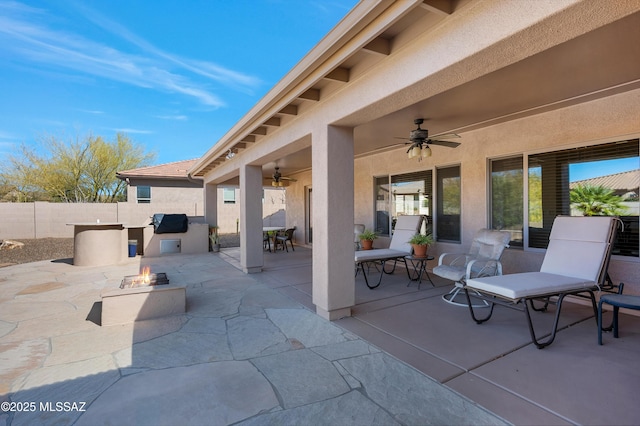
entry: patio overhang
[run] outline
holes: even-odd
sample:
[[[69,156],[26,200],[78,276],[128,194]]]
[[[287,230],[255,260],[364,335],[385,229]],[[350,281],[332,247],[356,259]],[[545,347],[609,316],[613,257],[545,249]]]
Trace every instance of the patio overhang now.
[[[372,90],[364,82],[375,68],[384,68],[393,76],[393,69],[425,67],[422,77],[400,82],[387,78],[387,93],[333,119],[332,124],[354,128],[354,153],[356,157],[398,148],[394,137],[407,135],[414,118],[425,117],[431,134],[454,131],[460,133],[640,88],[640,45],[629,41],[640,39],[640,15],[637,5],[619,2],[603,11],[602,2],[568,2],[540,12],[539,20],[502,35],[494,41],[477,42],[476,50],[448,63],[447,58],[484,25],[492,25],[490,20],[475,28],[469,19],[491,19],[484,7],[468,2],[397,2],[380,1],[360,3],[253,108],[190,169],[190,176],[220,183],[238,176],[238,169],[227,155],[229,151],[244,154],[245,162],[263,166],[265,178],[270,175],[277,160],[282,173],[288,175],[311,169],[310,141],[301,134],[286,136],[288,127],[309,117],[320,104]],[[297,149],[272,147],[257,148],[273,140],[285,141],[282,145],[294,145]],[[442,41],[446,36],[452,40],[448,44]]]

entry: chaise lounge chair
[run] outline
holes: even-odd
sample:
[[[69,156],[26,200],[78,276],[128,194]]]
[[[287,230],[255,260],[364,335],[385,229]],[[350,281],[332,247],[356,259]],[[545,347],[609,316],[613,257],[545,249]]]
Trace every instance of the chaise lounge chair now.
[[[395,225],[394,231],[389,248],[357,251],[355,253],[356,274],[361,270],[368,288],[373,289],[379,286],[381,282],[383,274],[392,274],[398,261],[404,262],[408,276],[409,272],[405,257],[411,255],[413,251],[411,246],[408,242],[413,235],[420,232],[425,216],[421,215],[406,215],[404,216],[399,216]],[[364,268],[370,264],[380,265],[380,275],[377,284],[371,286]],[[394,260],[393,270],[389,271],[385,271],[385,262]]]
[[[576,217],[560,216],[554,220],[546,253],[539,272],[527,272],[482,278],[468,279],[464,288],[470,312],[473,320],[480,324],[490,319],[495,304],[501,305],[521,310],[525,313],[533,343],[540,349],[552,344],[556,334],[562,303],[566,296],[571,295],[589,298],[597,319],[597,311],[594,293],[604,285],[613,242],[617,226],[617,219],[613,217]],[[537,339],[528,307],[536,311],[545,311],[549,303],[557,305],[554,323],[550,335],[544,340]],[[490,312],[483,318],[478,318],[472,305],[470,292],[478,292],[473,297],[479,297],[490,304]],[[541,301],[544,305],[540,308],[534,307],[534,301]]]

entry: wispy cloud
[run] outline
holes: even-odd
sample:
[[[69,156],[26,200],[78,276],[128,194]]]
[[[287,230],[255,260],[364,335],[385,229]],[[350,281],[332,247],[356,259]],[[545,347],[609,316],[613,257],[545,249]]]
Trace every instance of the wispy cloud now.
[[[161,116],[157,116],[155,117],[164,120],[186,121],[188,120],[188,117],[185,115],[165,115]]]
[[[113,131],[121,133],[134,134],[153,134],[154,132],[150,130],[146,130],[129,128],[114,128]]]
[[[95,24],[111,33],[120,37],[134,45],[142,49],[148,54],[165,60],[183,69],[212,80],[231,85],[237,88],[240,87],[252,88],[257,86],[261,82],[258,78],[225,68],[214,63],[189,59],[178,56],[162,50],[138,36],[120,24],[105,17],[88,8],[83,8],[84,15]]]
[[[17,136],[11,133],[3,131],[0,130],[0,143],[6,143],[6,141],[15,141],[18,139]]]
[[[235,90],[249,91],[261,84],[257,78],[211,63],[179,57],[156,47],[119,24],[100,15],[85,6],[80,6],[84,17],[113,35],[121,37],[130,44],[129,51],[120,50],[69,31],[56,29],[48,19],[45,11],[36,9],[17,2],[0,2],[0,53],[5,54],[10,58],[59,69],[69,69],[84,74],[160,91],[180,94],[196,99],[203,104],[215,107],[225,106],[225,102],[216,94],[212,93],[209,86],[212,81],[223,84]]]

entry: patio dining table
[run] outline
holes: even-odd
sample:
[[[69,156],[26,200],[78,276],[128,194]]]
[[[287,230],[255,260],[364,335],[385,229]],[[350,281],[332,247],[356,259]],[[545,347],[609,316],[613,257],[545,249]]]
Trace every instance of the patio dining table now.
[[[278,231],[282,231],[285,230],[285,227],[271,226],[265,226],[267,227],[263,227],[263,235],[265,234],[269,234],[270,238],[271,236],[273,237],[274,249],[273,251],[275,252],[275,236]],[[269,241],[269,252],[271,252],[271,241]],[[272,235],[268,233],[273,233]]]

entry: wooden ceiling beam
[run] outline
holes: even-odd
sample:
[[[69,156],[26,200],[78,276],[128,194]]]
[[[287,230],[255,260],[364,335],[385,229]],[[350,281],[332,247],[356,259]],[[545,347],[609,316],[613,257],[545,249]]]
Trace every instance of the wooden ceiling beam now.
[[[431,12],[435,13],[439,15],[447,16],[453,14],[453,5],[452,0],[424,0],[420,7],[421,7]]]
[[[381,37],[377,37],[368,44],[362,48],[364,50],[371,53],[387,56],[391,53],[390,41]]]
[[[338,67],[326,75],[325,78],[337,81],[344,82],[348,82],[349,80],[349,76],[350,70],[346,68]]]
[[[247,146],[247,144],[243,142],[239,142],[235,144],[232,149],[245,149]]]
[[[291,115],[297,115],[298,111],[298,109],[296,105],[287,105],[279,111],[280,114]]]
[[[264,125],[268,126],[279,127],[281,124],[281,119],[278,117],[271,117],[271,118],[265,121],[264,124]]]
[[[252,131],[251,134],[256,135],[266,135],[267,133],[267,128],[263,126],[260,126]]]
[[[303,93],[299,96],[300,99],[316,101],[320,101],[320,90],[312,88]]]

